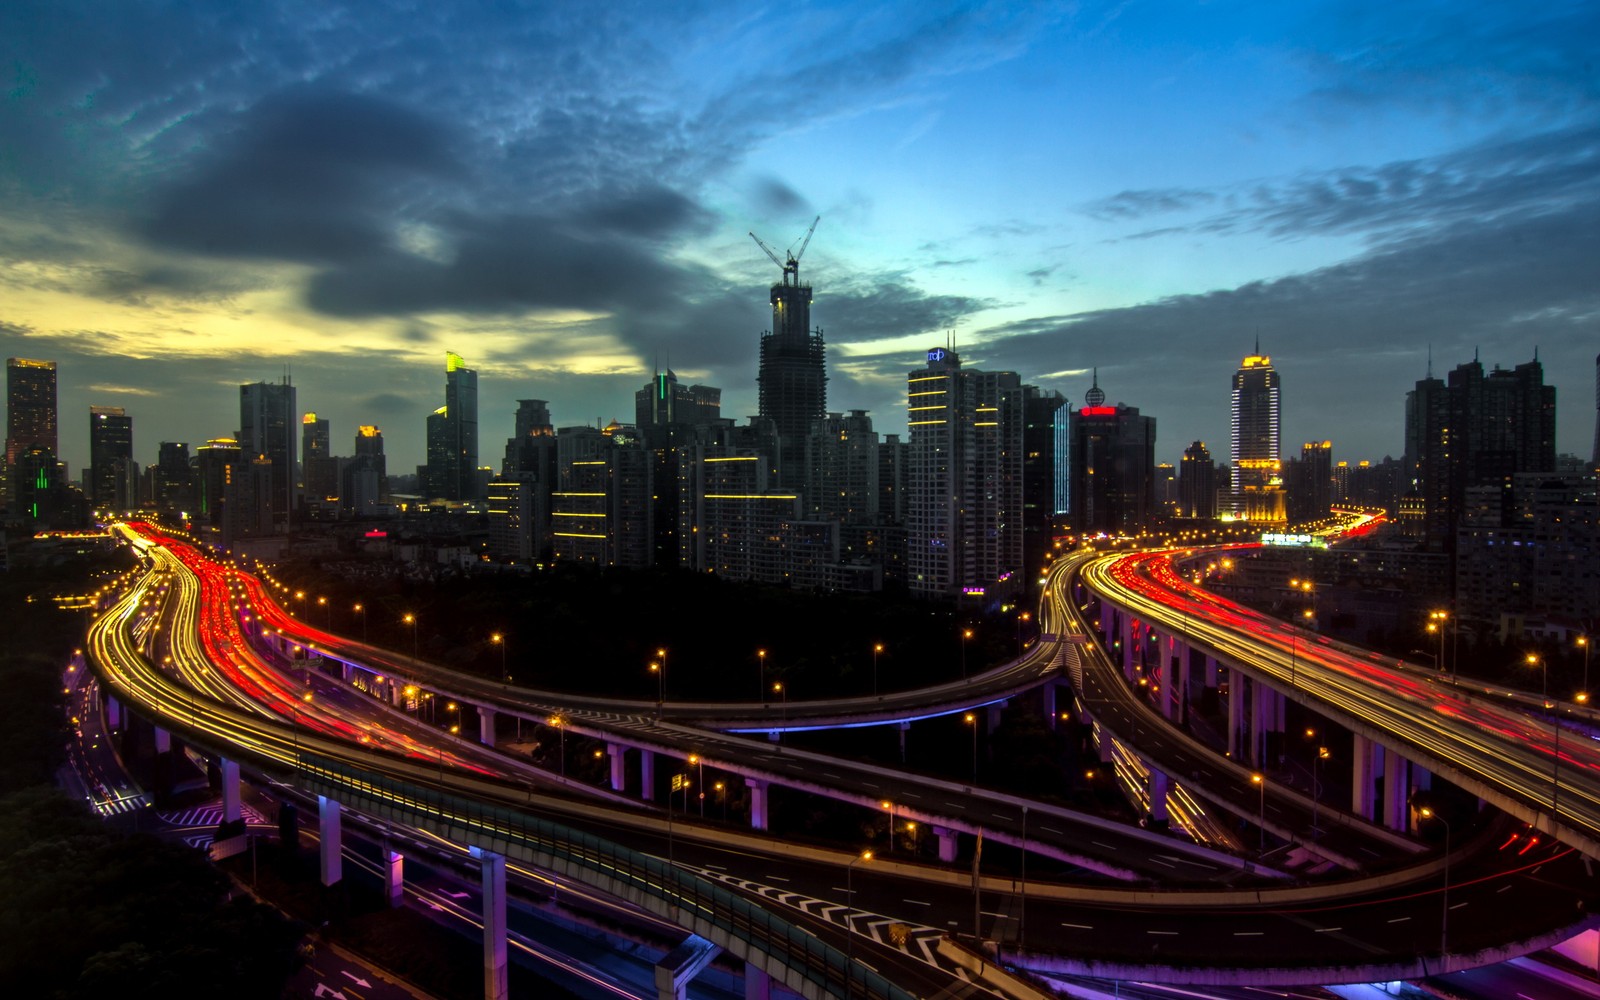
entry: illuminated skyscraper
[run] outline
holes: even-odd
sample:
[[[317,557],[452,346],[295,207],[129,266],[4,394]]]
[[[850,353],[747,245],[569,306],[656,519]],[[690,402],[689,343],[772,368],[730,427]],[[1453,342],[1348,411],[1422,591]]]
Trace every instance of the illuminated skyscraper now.
[[[6,489],[1,497],[16,510],[16,480],[10,475],[23,454],[33,449],[47,449],[53,463],[58,452],[57,367],[56,362],[16,358],[7,360],[7,423],[4,472],[6,476]]]
[[[1258,342],[1255,353],[1244,358],[1232,381],[1230,431],[1232,475],[1232,506],[1235,516],[1254,521],[1281,522],[1286,518],[1281,474],[1279,377],[1269,357],[1260,355]]]
[[[425,471],[424,491],[434,498],[453,500],[480,500],[478,469],[478,409],[477,372],[465,366],[463,358],[452,352],[446,352],[446,403],[427,418],[427,465]]]
[[[1195,441],[1184,451],[1179,473],[1179,518],[1213,520],[1217,515],[1217,475],[1216,466],[1204,442]]]
[[[1149,524],[1155,509],[1155,418],[1141,415],[1138,409],[1121,404],[1104,406],[1104,392],[1095,384],[1086,395],[1086,405],[1070,414],[1071,527],[1081,535],[1096,534],[1135,535]]]
[[[121,407],[90,406],[90,454],[89,499],[94,508],[124,510],[134,505],[135,498],[132,432],[132,420]]]
[[[262,382],[240,386],[240,429],[238,441],[245,465],[260,457],[266,458],[271,464],[270,486],[268,500],[275,521],[287,525],[296,492],[297,441],[293,431],[297,409],[295,387],[286,380],[277,384]],[[258,518],[251,517],[252,530],[259,530]]]
[[[382,433],[375,425],[360,425],[355,440],[355,455],[344,467],[340,489],[341,506],[344,511],[360,516],[373,513],[376,506],[387,496],[386,465]]]
[[[305,499],[308,506],[323,504],[339,494],[339,461],[332,456],[329,421],[309,411],[302,418],[301,461]]]

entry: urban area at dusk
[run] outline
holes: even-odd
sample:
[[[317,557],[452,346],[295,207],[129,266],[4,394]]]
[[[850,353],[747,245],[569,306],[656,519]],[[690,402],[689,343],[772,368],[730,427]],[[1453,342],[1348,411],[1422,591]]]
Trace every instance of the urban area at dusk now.
[[[0,356],[6,357],[0,594],[10,635],[0,656],[0,984],[12,996],[681,999],[1600,998],[1600,676],[1589,677],[1600,612],[1600,10],[1578,3],[811,4],[67,5],[26,0],[0,10]]]

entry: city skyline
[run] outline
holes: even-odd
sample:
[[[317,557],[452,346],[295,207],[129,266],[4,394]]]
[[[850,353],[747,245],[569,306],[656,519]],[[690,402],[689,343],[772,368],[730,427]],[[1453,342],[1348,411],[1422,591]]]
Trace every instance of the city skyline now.
[[[418,464],[442,351],[460,352],[481,372],[484,455],[510,428],[517,398],[545,398],[561,426],[628,418],[630,396],[659,367],[724,391],[725,416],[755,413],[758,336],[770,323],[766,291],[779,276],[745,232],[784,249],[822,214],[804,263],[828,346],[829,410],[869,409],[880,432],[902,432],[901,380],[952,329],[965,362],[1080,399],[1096,366],[1121,401],[1161,420],[1158,459],[1174,463],[1193,440],[1225,452],[1228,412],[1223,384],[1256,337],[1284,380],[1283,448],[1331,438],[1336,460],[1401,454],[1404,394],[1420,377],[1472,359],[1511,367],[1538,355],[1558,393],[1558,451],[1589,454],[1600,142],[1582,39],[1596,35],[1591,9],[1349,7],[1160,12],[1141,8],[807,8],[776,36],[759,10],[717,8],[609,19],[561,12],[506,19],[470,9],[436,24],[378,10],[309,24],[287,9],[266,8],[222,22],[125,10],[72,13],[12,7],[0,19],[18,78],[0,120],[0,260],[0,351],[60,362],[61,451],[76,473],[87,463],[89,406],[123,406],[135,422],[135,459],[151,464],[158,442],[233,434],[235,386],[293,374],[303,406],[331,420],[335,442],[362,425],[382,426],[395,469]],[[780,42],[792,59],[775,72],[768,53]]]

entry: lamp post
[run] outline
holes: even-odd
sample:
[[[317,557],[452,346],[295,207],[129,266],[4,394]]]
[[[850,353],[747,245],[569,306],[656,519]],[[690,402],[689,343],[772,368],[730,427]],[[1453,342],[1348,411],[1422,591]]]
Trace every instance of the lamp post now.
[[[1576,644],[1582,648],[1584,656],[1583,679],[1581,688],[1577,700],[1581,703],[1586,703],[1588,699],[1589,648],[1590,642],[1587,634],[1576,637]]]
[[[861,861],[870,861],[873,857],[872,852],[868,850],[863,852],[849,862],[846,868],[847,878],[847,911],[845,923],[847,942],[846,995],[851,992],[850,983],[853,966],[853,944],[854,934],[852,918],[854,914],[853,883],[852,879],[854,866]]]
[[[502,670],[502,683],[510,683],[510,678],[508,672],[507,662],[506,641],[502,633],[497,632],[491,634],[490,641],[494,644],[500,647]]]
[[[961,630],[960,640],[961,662],[962,676],[964,680],[968,679],[967,674],[966,649],[968,640],[972,637],[973,631],[969,628],[965,628]]]
[[[722,821],[727,822],[727,805],[726,786],[725,782],[719,781],[714,784],[714,789],[718,794],[718,799],[721,805],[722,811]]]
[[[757,650],[758,664],[758,700],[763,698],[766,690],[765,677],[765,661],[767,652],[764,648]]]
[[[657,655],[659,659],[660,671],[659,702],[664,709],[665,691],[665,681],[668,663],[668,650],[665,648],[658,648]]]
[[[560,775],[564,782],[565,776],[565,737],[566,721],[559,713],[549,717],[548,724],[559,731],[559,754],[560,758],[559,767]]]
[[[1541,669],[1542,685],[1542,695],[1543,707],[1547,709],[1551,707],[1548,700],[1548,673],[1547,662],[1536,653],[1527,653],[1525,659],[1526,664],[1531,667],[1537,666]]]
[[[963,715],[963,722],[972,728],[972,752],[971,756],[972,782],[976,786],[978,765],[977,750],[977,718],[975,713],[969,712]]]
[[[1021,611],[1017,617],[1016,624],[1017,656],[1021,657],[1023,650],[1023,625],[1031,619],[1031,614],[1026,611]]]
[[[403,622],[411,626],[413,638],[413,660],[419,660],[419,649],[417,623],[416,616],[411,613],[406,613],[403,618]]]
[[[1027,829],[1029,807],[1026,803],[1022,807],[1022,845],[1020,863],[1021,891],[1019,902],[1019,928],[1018,943],[1019,951],[1025,950],[1026,908],[1027,877],[1026,870],[1027,846],[1028,842]]]
[[[1448,610],[1436,610],[1429,613],[1430,620],[1427,627],[1427,631],[1432,634],[1437,634],[1439,646],[1437,664],[1437,668],[1441,673],[1445,672],[1446,659],[1445,654],[1445,624],[1449,617]]]
[[[873,692],[876,697],[879,691],[878,674],[878,659],[884,648],[883,643],[874,643],[873,648]]]
[[[1420,811],[1421,817],[1436,819],[1443,824],[1445,829],[1443,902],[1441,914],[1441,957],[1448,954],[1448,916],[1450,909],[1448,895],[1450,883],[1451,824],[1431,808],[1423,807]]]
[[[774,692],[780,694],[781,698],[782,708],[781,720],[785,729],[787,722],[787,688],[780,682],[775,682],[773,686]]]
[[[325,596],[318,596],[317,601],[318,605],[323,607],[325,612],[325,628],[331,630],[331,608]]]
[[[658,683],[658,706],[657,715],[659,716],[664,703],[664,676],[662,672],[662,668],[660,662],[651,662],[649,665],[649,671],[655,675]]]
[[[1250,780],[1258,786],[1259,796],[1258,841],[1258,856],[1264,854],[1265,837],[1264,818],[1265,790],[1265,776],[1260,773],[1253,773]]]
[[[705,802],[705,796],[703,776],[703,759],[697,754],[691,754],[688,759],[689,764],[696,766],[697,770],[696,785],[700,816],[704,820]]]
[[[354,612],[360,615],[362,625],[363,643],[365,643],[368,638],[367,623],[364,604],[359,602],[353,606]]]

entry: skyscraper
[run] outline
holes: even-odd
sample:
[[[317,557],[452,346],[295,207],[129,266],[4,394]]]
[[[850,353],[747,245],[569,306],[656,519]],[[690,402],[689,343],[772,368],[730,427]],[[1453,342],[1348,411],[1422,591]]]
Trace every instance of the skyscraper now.
[[[124,510],[135,505],[132,420],[122,407],[90,406],[90,454],[89,499],[94,508]]]
[[[194,472],[191,465],[188,447],[185,442],[163,442],[159,444],[157,465],[154,471],[154,502],[166,512],[192,511],[196,497],[194,489]]]
[[[1600,475],[1600,355],[1596,357],[1596,387],[1595,392],[1596,414],[1596,425],[1591,462],[1591,470]]]
[[[345,466],[340,487],[341,509],[359,516],[369,513],[387,496],[386,463],[382,433],[375,425],[360,425],[354,443],[355,455]]]
[[[1216,466],[1204,442],[1195,441],[1184,451],[1179,473],[1180,517],[1185,518],[1210,520],[1217,516],[1217,475]]]
[[[427,424],[427,449],[426,490],[432,497],[450,500],[480,500],[478,468],[478,410],[477,371],[466,367],[462,356],[447,351],[445,405],[429,416]]]
[[[1136,534],[1150,523],[1155,507],[1154,491],[1156,418],[1141,415],[1137,408],[1124,405],[1104,406],[1104,394],[1096,383],[1086,395],[1086,405],[1070,415],[1071,453],[1070,524],[1081,535],[1101,533],[1116,535]]]
[[[304,490],[307,506],[320,505],[337,496],[340,488],[338,462],[331,454],[330,422],[313,412],[303,414],[301,447]]]
[[[245,465],[264,456],[271,464],[269,494],[267,498],[274,520],[287,526],[296,493],[297,444],[294,433],[296,406],[296,389],[287,380],[276,384],[262,382],[240,386],[240,428],[238,441]],[[259,530],[256,519],[252,517],[252,530]]]
[[[777,458],[781,486],[797,490],[803,487],[806,478],[804,466],[805,444],[812,422],[826,416],[825,344],[822,329],[810,329],[809,308],[813,297],[811,285],[799,282],[799,254],[791,255],[783,262],[763,244],[770,257],[783,268],[781,282],[771,285],[772,329],[763,333],[760,344],[758,378],[759,416],[771,421],[778,437],[779,451]]]
[[[52,464],[59,452],[57,401],[57,362],[16,358],[7,360],[7,423],[4,469],[6,480],[3,498],[14,510],[18,510],[16,488],[19,481],[11,475],[23,454],[34,449],[48,450]]]
[[[908,374],[907,573],[911,593],[926,597],[971,596],[986,599],[1013,593],[1022,585],[1023,554],[1022,481],[1024,419],[1021,382],[1016,373],[963,370],[956,352],[938,347],[928,352],[926,367]]]
[[[675,424],[693,425],[712,422],[720,417],[721,389],[700,384],[689,386],[680,383],[675,373],[671,369],[656,374],[650,382],[636,392],[636,425],[643,432],[652,427]]]
[[[1286,519],[1281,474],[1279,377],[1268,357],[1260,354],[1258,342],[1255,353],[1245,358],[1232,379],[1230,432],[1232,475],[1232,506],[1235,516],[1254,521],[1281,522]]]

